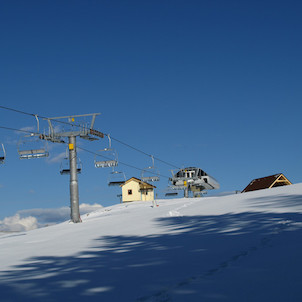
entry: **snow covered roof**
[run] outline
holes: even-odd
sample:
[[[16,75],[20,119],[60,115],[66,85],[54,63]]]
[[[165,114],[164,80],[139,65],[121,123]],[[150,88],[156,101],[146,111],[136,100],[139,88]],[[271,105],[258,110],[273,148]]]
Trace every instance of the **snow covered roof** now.
[[[264,189],[281,186],[287,185],[291,185],[292,184],[282,173],[278,173],[280,174],[277,174],[260,178],[252,180],[249,184],[242,192],[242,193],[252,191]]]

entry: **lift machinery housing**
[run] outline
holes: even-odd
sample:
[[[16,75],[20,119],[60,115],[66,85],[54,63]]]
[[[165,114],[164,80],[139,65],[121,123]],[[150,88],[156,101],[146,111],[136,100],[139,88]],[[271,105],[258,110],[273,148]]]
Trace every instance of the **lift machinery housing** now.
[[[169,180],[170,184],[170,188],[174,190],[184,190],[184,196],[189,198],[189,192],[192,191],[194,196],[200,196],[203,191],[215,189],[219,189],[220,186],[216,179],[209,175],[201,169],[196,167],[188,167],[180,170],[175,173],[172,170],[172,176]]]

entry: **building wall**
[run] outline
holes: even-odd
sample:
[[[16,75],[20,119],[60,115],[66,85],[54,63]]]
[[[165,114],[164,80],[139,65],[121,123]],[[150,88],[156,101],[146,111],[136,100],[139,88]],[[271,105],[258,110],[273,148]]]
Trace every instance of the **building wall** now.
[[[141,192],[141,197],[143,201],[150,201],[154,200],[154,191],[153,189],[149,189],[147,192],[147,195],[145,191]]]
[[[147,196],[144,192],[140,192],[140,187],[138,182],[134,181],[130,181],[130,182],[122,186],[122,196],[123,202],[138,201],[152,201],[154,198],[154,193],[153,189],[149,190]],[[130,189],[132,194],[128,194],[130,193],[129,191]]]

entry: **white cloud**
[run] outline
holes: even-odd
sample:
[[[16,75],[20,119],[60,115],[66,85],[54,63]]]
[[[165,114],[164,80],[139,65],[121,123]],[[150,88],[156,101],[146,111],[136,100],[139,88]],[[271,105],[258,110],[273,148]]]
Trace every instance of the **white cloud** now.
[[[99,204],[96,203],[91,205],[89,204],[82,203],[81,205],[80,203],[80,210],[81,214],[91,213],[92,212],[100,209],[104,207],[103,206]]]
[[[70,219],[70,207],[61,207],[52,209],[48,208],[44,209],[33,209],[21,210],[17,212],[14,216],[4,218],[2,221],[0,219],[0,231],[10,232],[25,231],[31,230],[48,225],[59,223]],[[80,204],[80,211],[81,215],[95,211],[100,209],[103,207],[99,204],[84,204]]]
[[[0,221],[0,231],[10,232],[27,231],[35,229],[38,227],[37,220],[35,217],[30,216],[23,218],[22,218],[18,213],[13,216],[4,218],[4,220]]]
[[[22,217],[27,217],[32,216],[36,218],[40,226],[46,225],[49,224],[53,224],[64,221],[69,219],[69,207],[60,207],[62,208],[58,208],[50,209],[48,208],[44,209],[40,208],[23,210],[18,211],[17,215],[18,214]]]

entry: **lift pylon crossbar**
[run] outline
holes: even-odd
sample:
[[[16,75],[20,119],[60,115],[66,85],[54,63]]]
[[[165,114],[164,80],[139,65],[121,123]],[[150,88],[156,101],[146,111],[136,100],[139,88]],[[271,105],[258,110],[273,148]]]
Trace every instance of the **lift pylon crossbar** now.
[[[74,115],[57,117],[49,118],[44,119],[48,121],[50,134],[43,137],[43,139],[52,141],[53,142],[62,142],[61,138],[64,137],[78,136],[84,139],[92,141],[98,139],[93,136],[104,138],[104,134],[101,132],[94,129],[93,128],[95,122],[96,116],[100,115],[100,113],[91,113],[93,114]],[[64,123],[73,129],[69,131],[56,132],[53,125],[54,122]],[[73,124],[77,118],[81,118],[84,117],[91,117],[90,125],[86,124]],[[67,119],[67,122],[62,122],[61,119]],[[78,128],[78,130],[73,130],[74,126]]]

